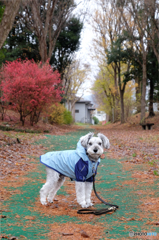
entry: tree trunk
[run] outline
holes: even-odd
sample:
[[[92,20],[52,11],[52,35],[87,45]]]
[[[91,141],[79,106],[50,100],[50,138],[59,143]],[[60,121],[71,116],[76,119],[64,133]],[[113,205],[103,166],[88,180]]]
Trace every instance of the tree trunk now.
[[[122,89],[120,89],[120,96],[121,110],[121,123],[122,125],[125,121],[125,117],[124,106],[124,90]]]
[[[156,51],[156,46],[154,42],[155,42],[155,39],[152,46],[153,46],[154,53],[157,59],[159,65],[159,54],[157,50]]]
[[[34,115],[33,111],[30,115],[30,125],[33,126],[34,122]]]
[[[3,44],[5,41],[9,33],[12,28],[13,23],[18,10],[19,10],[19,8],[21,0],[10,0],[8,1],[7,1],[4,13],[3,14],[2,20],[0,24],[0,49],[2,48]]]
[[[114,106],[115,104],[114,109],[114,122],[118,121],[120,118],[120,113],[118,109],[119,109],[119,93],[118,88],[117,73],[117,64],[115,64],[114,71],[114,83],[116,92],[115,93],[115,99],[114,104],[115,102]]]
[[[29,1],[23,1],[23,5],[25,9],[25,14],[22,13],[22,18],[27,22],[27,26],[30,30],[30,31],[34,32],[38,39],[39,45],[39,50],[41,58],[42,63],[44,64],[52,55],[52,53],[55,47],[56,41],[60,33],[62,28],[71,14],[71,12],[75,9],[75,5],[72,3],[75,1],[69,1],[65,0],[61,1],[55,0],[42,1],[36,0],[33,0]]]
[[[112,116],[112,123],[113,122],[115,122],[119,120],[120,118],[120,112],[118,111],[119,107],[119,101],[118,97],[119,99],[118,83],[118,67],[116,63],[114,64],[112,64],[112,66],[114,73],[114,82],[115,92],[113,102],[113,106],[110,107],[113,109],[110,114],[110,116]],[[113,111],[113,115],[112,115],[112,111]]]
[[[137,113],[140,113],[141,111],[141,80],[140,82],[138,77],[135,78],[135,83],[137,84],[136,89],[136,97],[137,109]]]
[[[22,121],[22,126],[24,126],[25,120],[25,118],[21,112],[20,119],[21,123]]]
[[[151,44],[155,55],[157,59],[159,65],[159,50],[158,52],[159,46],[159,40],[158,42],[159,36],[158,25],[157,23],[158,19],[154,16],[157,14],[156,11],[157,7],[155,5],[157,4],[157,0],[150,1],[151,3],[151,7],[148,11],[148,15],[151,15],[151,22],[152,20],[151,28],[152,29],[148,30],[148,34],[151,40],[150,44]]]
[[[147,74],[146,70],[147,72],[146,65],[146,53],[143,49],[143,70],[142,68],[143,72],[143,75],[142,88],[141,104],[141,117],[140,122],[141,124],[145,123],[145,112],[146,102],[145,98],[146,94],[146,86],[147,78]]]
[[[72,114],[73,120],[75,123],[75,103],[72,103],[71,101],[71,109],[70,110]]]
[[[4,109],[1,105],[1,120],[4,121]]]
[[[47,59],[48,59],[47,48],[46,40],[44,37],[40,39],[39,44],[39,50],[41,58],[42,64],[46,63]]]
[[[22,118],[22,126],[24,126],[25,120],[26,119]]]
[[[1,101],[0,102],[0,108],[1,116],[1,120],[4,121],[4,119],[6,111],[6,107],[5,102]]]
[[[120,63],[119,61],[118,72],[118,77],[119,85],[120,95],[120,99],[121,111],[120,109],[121,113],[121,117],[120,121],[121,119],[121,123],[122,125],[125,121],[124,105],[124,97],[125,85],[123,82],[123,89],[122,86],[121,82],[120,69]]]
[[[114,69],[114,84],[115,86],[117,96],[118,94],[118,88],[117,75],[117,64],[115,64]]]
[[[22,121],[22,111],[21,110],[19,111],[20,115],[20,121]]]
[[[149,101],[149,116],[147,117],[151,117],[155,116],[154,110],[153,107],[153,100],[154,86],[153,80],[150,79],[150,86]]]

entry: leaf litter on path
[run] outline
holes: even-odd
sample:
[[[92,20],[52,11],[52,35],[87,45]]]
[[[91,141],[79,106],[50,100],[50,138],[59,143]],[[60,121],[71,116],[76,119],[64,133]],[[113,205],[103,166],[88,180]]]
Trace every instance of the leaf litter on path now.
[[[119,162],[123,165],[123,169],[131,171],[132,166],[138,165],[142,166],[146,164],[146,170],[136,171],[132,170],[132,180],[123,179],[123,185],[129,184],[133,186],[142,184],[149,185],[153,185],[154,181],[157,177],[150,171],[151,165],[149,165],[149,161],[156,161],[157,166],[154,167],[158,167],[157,159],[158,161],[158,138],[154,132],[141,134],[141,132],[135,131],[126,132],[114,129],[100,129],[100,132],[105,134],[110,139],[111,147],[107,154],[111,158],[120,159],[125,158],[128,160]],[[26,180],[24,175],[33,167],[36,171],[36,166],[33,160],[29,156],[37,157],[46,150],[46,147],[38,145],[31,145],[29,140],[24,138],[20,140],[22,142],[21,146],[17,144],[9,145],[5,145],[0,154],[2,154],[4,162],[3,163],[2,174],[3,180],[7,180],[15,179],[15,187],[16,185],[16,179],[19,178],[17,182],[21,179],[25,179],[22,185]],[[38,199],[34,208],[29,207],[31,210],[39,212],[49,217],[50,214],[57,215],[61,215],[76,216],[84,222],[89,220],[91,221],[94,219],[95,224],[95,216],[90,215],[89,217],[77,215],[76,210],[78,206],[75,200],[75,189],[69,181],[66,181],[65,186],[66,191],[69,197],[58,195],[55,208],[51,205],[46,206],[41,206]],[[85,236],[87,236],[91,239],[99,239],[101,232],[101,239],[105,228],[104,224],[98,222],[97,226],[93,226],[90,224],[80,224],[80,228],[78,224],[72,223],[64,223],[50,224],[50,228],[51,232],[48,235],[50,239],[57,239],[63,236],[66,239],[82,239],[85,237],[80,233],[86,232]],[[144,193],[139,189],[136,193],[140,197],[141,205],[141,209],[148,212],[152,210],[152,216],[151,221],[147,221],[147,225],[154,226],[152,225],[158,226],[157,213],[158,202],[153,195],[153,190],[149,193],[150,197],[148,196],[143,198]],[[121,221],[128,222],[135,221],[137,218],[130,217],[126,217],[119,220]],[[33,142],[37,140],[37,138],[46,138],[42,135],[38,135],[31,141]],[[142,219],[144,216],[144,212],[140,212],[138,219]],[[33,216],[26,216],[31,222],[35,220]],[[12,171],[9,172],[8,168],[8,164],[10,164]],[[116,175],[115,171],[111,171],[110,175]],[[146,139],[147,134],[149,139],[144,141],[141,139]],[[156,142],[151,143],[151,141],[156,138]],[[93,196],[94,201],[96,201],[94,194]],[[117,186],[115,191],[119,189]],[[123,237],[119,239],[127,239]],[[71,203],[69,207],[68,202]],[[73,229],[69,227],[73,227]]]

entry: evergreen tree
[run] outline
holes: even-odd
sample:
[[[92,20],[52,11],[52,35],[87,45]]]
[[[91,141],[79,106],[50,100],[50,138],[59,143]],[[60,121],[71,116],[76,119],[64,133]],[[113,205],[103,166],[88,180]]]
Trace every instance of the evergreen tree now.
[[[5,8],[5,6],[3,2],[1,0],[0,5],[0,23],[2,19],[2,18]],[[5,51],[4,49],[0,49],[0,65],[1,67],[1,63],[5,57],[5,53],[4,55]]]
[[[53,64],[58,71],[63,75],[65,68],[69,65],[67,64],[71,64],[72,60],[72,56],[74,52],[78,50],[80,43],[80,36],[83,25],[78,18],[73,17],[68,21],[66,25],[62,30],[57,40],[55,48],[53,52],[53,54],[50,61],[50,64]]]
[[[0,59],[0,63],[7,61],[13,61],[19,58],[23,60],[27,58],[28,60],[32,59],[36,62],[40,61],[41,59],[38,47],[38,40],[34,33],[29,31],[25,25],[21,23],[19,18],[16,17],[13,28],[10,32],[5,45],[2,49],[5,55],[3,59]],[[78,18],[73,18],[69,19],[66,25],[62,30],[57,40],[56,45],[49,63],[62,74],[67,65],[71,63],[72,56],[74,52],[78,50],[80,42],[80,35],[83,25]]]

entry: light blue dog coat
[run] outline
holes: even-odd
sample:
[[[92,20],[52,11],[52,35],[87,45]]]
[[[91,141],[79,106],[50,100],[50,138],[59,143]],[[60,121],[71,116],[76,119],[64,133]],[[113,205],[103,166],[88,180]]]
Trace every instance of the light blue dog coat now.
[[[85,181],[92,182],[93,180],[93,173],[95,173],[96,175],[97,169],[97,168],[100,162],[100,158],[95,162],[90,161],[87,155],[86,156],[86,151],[79,141],[77,144],[77,146],[76,150],[71,150],[59,151],[49,152],[45,154],[40,157],[40,162],[50,168],[51,168],[61,174],[70,178],[74,180],[83,182]]]

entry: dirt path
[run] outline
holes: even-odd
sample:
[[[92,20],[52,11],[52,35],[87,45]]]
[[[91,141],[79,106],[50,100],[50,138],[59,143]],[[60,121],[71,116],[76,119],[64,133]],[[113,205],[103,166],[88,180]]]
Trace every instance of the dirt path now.
[[[100,216],[88,215],[78,215],[76,211],[80,208],[75,199],[75,192],[74,183],[67,179],[64,185],[59,191],[55,202],[47,206],[41,206],[39,199],[39,191],[42,185],[45,181],[45,170],[44,166],[40,164],[37,157],[32,156],[32,163],[30,163],[30,168],[25,175],[14,178],[7,179],[7,183],[2,190],[7,192],[5,199],[3,199],[3,208],[1,221],[2,223],[2,239],[25,239],[29,240],[40,239],[38,240],[47,239],[49,240],[54,239],[83,239],[87,238],[94,239],[153,239],[159,239],[159,176],[152,174],[148,174],[149,169],[147,164],[130,163],[127,158],[124,158],[121,153],[121,157],[112,159],[109,157],[114,155],[111,149],[106,158],[101,161],[98,170],[98,174],[96,178],[96,184],[97,192],[107,201],[111,203],[117,204],[121,207],[115,213]],[[46,135],[46,139],[40,139],[37,143],[40,155],[41,153],[40,145],[46,151],[55,150],[74,149],[79,138],[90,130],[83,130],[71,133],[61,136]],[[96,208],[100,208],[105,207],[96,198],[93,193],[92,197]],[[143,236],[129,237],[129,231],[143,234]],[[144,236],[145,232],[152,233],[158,236]],[[114,143],[111,148],[114,149]]]

